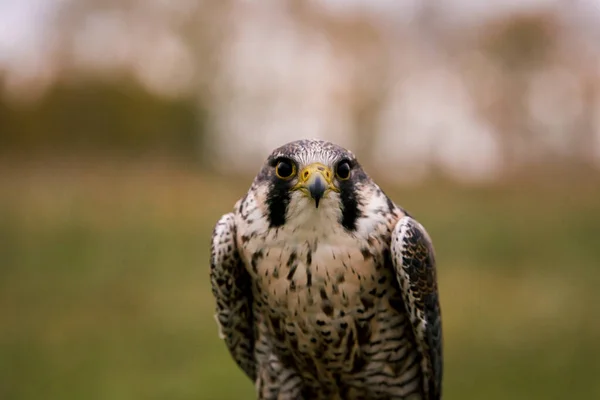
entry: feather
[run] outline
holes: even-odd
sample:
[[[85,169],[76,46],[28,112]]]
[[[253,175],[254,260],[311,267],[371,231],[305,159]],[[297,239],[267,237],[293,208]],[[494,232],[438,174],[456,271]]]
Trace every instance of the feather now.
[[[210,276],[213,294],[216,300],[216,312],[215,316],[219,329],[219,335],[225,342],[229,351],[238,365],[253,382],[256,378],[256,367],[254,357],[254,323],[252,311],[252,294],[249,276],[240,258],[235,241],[235,232],[234,215],[230,213],[221,217],[213,231],[211,250]]]
[[[428,400],[436,400],[441,398],[442,364],[442,336],[441,313],[437,285],[435,253],[430,239],[424,227],[411,217],[405,216],[398,221],[392,233],[391,251],[392,259],[406,309],[409,315],[414,334],[422,359],[422,369],[424,377],[424,391]]]

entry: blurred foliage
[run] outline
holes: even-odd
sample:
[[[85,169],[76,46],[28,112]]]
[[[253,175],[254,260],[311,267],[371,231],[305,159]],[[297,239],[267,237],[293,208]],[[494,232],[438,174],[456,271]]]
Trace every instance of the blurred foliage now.
[[[552,14],[536,13],[531,15],[525,14],[503,18],[485,27],[487,34],[483,36],[483,49],[496,63],[512,73],[541,66],[552,53],[552,49],[556,47],[559,34],[558,23]]]
[[[190,98],[170,99],[151,94],[132,79],[118,79],[104,80],[97,78],[58,81],[37,101],[25,104],[19,104],[0,99],[0,151],[11,152],[46,151],[50,152],[79,151],[106,151],[136,155],[150,152],[188,158],[196,157],[203,135],[204,121],[198,102]]]
[[[253,399],[252,383],[237,368],[217,335],[208,276],[209,239],[214,222],[247,190],[251,176],[234,180],[155,163],[116,165],[109,160],[105,163],[18,166],[0,164],[0,316],[0,398],[13,400],[126,399]],[[446,358],[445,399],[554,399],[599,397],[600,348],[596,345],[600,332],[600,293],[598,289],[600,250],[597,240],[600,235],[600,183],[572,180],[566,184],[540,186],[517,182],[485,188],[462,189],[444,184],[399,189],[384,185],[384,189],[426,226],[434,239],[438,257]]]

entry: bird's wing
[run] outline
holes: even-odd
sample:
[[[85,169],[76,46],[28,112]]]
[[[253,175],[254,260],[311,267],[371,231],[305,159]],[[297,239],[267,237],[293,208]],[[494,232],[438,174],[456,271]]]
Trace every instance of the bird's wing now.
[[[211,246],[211,255],[210,276],[213,294],[216,300],[216,313],[215,317],[219,326],[219,335],[225,342],[229,351],[238,365],[248,376],[254,382],[256,378],[256,369],[254,353],[254,327],[252,309],[252,294],[250,277],[240,257],[235,240],[235,226],[233,212],[222,216],[214,227]]]
[[[404,301],[412,326],[417,345],[422,357],[421,365],[424,377],[424,388],[427,400],[441,399],[441,387],[443,363],[442,352],[442,325],[437,284],[435,255],[432,243],[424,227],[410,216],[404,216],[397,223],[392,233],[391,256]]]

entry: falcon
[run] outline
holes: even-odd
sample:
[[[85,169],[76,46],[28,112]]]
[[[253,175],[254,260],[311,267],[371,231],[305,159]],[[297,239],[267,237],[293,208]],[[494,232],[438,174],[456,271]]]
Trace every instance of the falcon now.
[[[270,154],[245,196],[235,203],[233,211],[222,216],[214,226],[211,248],[210,277],[220,335],[236,363],[255,384],[257,399],[440,399],[442,390],[442,329],[434,250],[429,235],[421,224],[393,202],[367,174],[351,152],[333,143],[320,140],[298,140],[279,147]]]

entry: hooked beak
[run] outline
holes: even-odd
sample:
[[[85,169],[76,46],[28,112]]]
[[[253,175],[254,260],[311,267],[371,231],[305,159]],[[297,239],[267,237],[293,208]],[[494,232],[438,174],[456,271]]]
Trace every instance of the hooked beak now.
[[[316,207],[318,208],[320,200],[324,197],[329,190],[338,191],[338,190],[333,183],[333,174],[330,168],[320,163],[314,163],[309,165],[300,171],[298,183],[294,186],[294,190],[300,190],[314,199]]]

